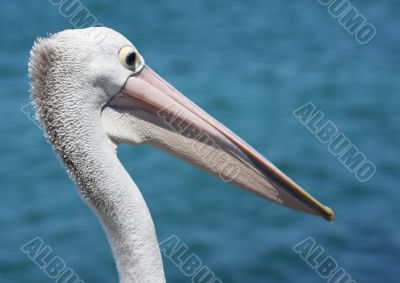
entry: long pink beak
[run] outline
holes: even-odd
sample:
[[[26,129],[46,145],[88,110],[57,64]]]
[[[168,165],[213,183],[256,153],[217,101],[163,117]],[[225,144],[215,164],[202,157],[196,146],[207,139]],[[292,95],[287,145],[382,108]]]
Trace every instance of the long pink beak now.
[[[109,102],[108,106],[117,111],[127,113],[146,122],[147,128],[144,135],[147,143],[154,145],[169,153],[187,161],[193,165],[217,176],[223,180],[239,186],[253,193],[270,200],[283,206],[320,216],[332,222],[334,215],[333,211],[319,202],[300,187],[265,158],[236,135],[188,99],[149,68],[145,66],[141,72],[129,78],[120,93]]]

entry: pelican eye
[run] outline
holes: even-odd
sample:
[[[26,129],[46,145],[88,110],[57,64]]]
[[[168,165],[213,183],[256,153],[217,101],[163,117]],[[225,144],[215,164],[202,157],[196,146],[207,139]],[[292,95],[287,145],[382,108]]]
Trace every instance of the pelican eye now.
[[[144,65],[144,61],[136,49],[131,46],[126,46],[122,48],[121,48],[119,52],[119,59],[121,64],[126,68],[134,72],[134,73],[138,72],[142,69]]]
[[[133,53],[129,53],[126,57],[126,61],[125,59],[127,65],[130,66],[131,66],[135,65],[136,59],[137,57],[135,52],[131,52]]]

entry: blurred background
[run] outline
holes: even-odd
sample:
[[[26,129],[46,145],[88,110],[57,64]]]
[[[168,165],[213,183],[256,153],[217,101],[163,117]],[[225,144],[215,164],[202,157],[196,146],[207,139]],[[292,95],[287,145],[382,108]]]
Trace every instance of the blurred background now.
[[[400,3],[396,1],[369,1],[353,0],[352,4],[376,27],[377,35],[368,45],[360,45],[318,1],[222,0],[185,1],[137,0],[133,1],[81,0],[82,4],[103,24],[122,33],[136,45],[149,65],[191,99],[242,137],[308,191],[335,210],[337,217],[333,224],[314,217],[279,207],[231,186],[155,149],[145,146],[134,148],[122,145],[118,154],[144,195],[155,221],[159,242],[175,234],[224,282],[325,282],[291,248],[301,241],[311,236],[358,282],[398,282],[400,275],[400,191],[399,187],[400,105]],[[74,185],[43,136],[42,132],[29,118],[29,82],[27,71],[30,49],[36,37],[73,27],[48,0],[27,1],[4,0],[0,12],[0,114],[1,143],[0,152],[0,282],[34,283],[53,282],[20,250],[20,246],[36,237],[40,237],[86,282],[117,282],[118,278],[110,249],[100,224],[92,212],[81,200]],[[377,173],[371,181],[361,184],[291,113],[307,102],[312,102],[376,165]],[[176,283],[191,282],[169,259],[164,258],[167,281]]]

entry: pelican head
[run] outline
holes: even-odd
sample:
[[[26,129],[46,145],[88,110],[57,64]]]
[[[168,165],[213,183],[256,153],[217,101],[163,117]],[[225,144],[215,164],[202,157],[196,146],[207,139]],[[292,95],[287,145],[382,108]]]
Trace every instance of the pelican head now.
[[[115,153],[117,145],[123,143],[132,145],[149,144],[181,159],[218,177],[224,181],[236,185],[277,204],[332,220],[334,216],[332,210],[317,201],[240,138],[193,103],[148,67],[140,53],[130,41],[112,29],[97,27],[88,29],[68,30],[37,40],[31,52],[29,71],[31,79],[31,93],[37,116],[47,136],[71,177],[78,185],[81,195],[98,216],[108,236],[116,262],[121,282],[165,282],[164,274],[153,222],[139,190],[119,161]]]

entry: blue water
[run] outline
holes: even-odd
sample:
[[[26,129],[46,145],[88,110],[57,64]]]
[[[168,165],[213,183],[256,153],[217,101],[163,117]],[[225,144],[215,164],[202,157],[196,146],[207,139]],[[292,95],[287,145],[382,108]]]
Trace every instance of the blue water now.
[[[222,182],[150,147],[121,147],[119,154],[125,166],[141,189],[150,208],[160,241],[176,234],[223,282],[325,282],[291,248],[299,242],[310,236],[358,282],[399,282],[400,274],[400,191],[399,187],[400,105],[400,3],[396,1],[352,1],[353,5],[376,27],[377,35],[369,44],[362,46],[316,1],[219,0],[187,1],[168,0],[104,1],[84,0],[83,4],[104,24],[118,30],[135,43],[150,66],[202,107],[236,132],[322,202],[334,208],[338,216],[332,225],[318,218],[281,208]],[[102,228],[91,211],[81,200],[75,188],[44,138],[42,132],[20,109],[29,102],[27,67],[29,52],[35,37],[71,28],[71,24],[47,0],[31,1],[2,1],[0,13],[0,76],[1,108],[0,185],[0,282],[53,282],[20,250],[20,246],[39,236],[86,282],[117,282],[117,275],[113,259]],[[310,100],[377,166],[376,176],[368,183],[360,183],[291,113]],[[192,282],[168,258],[163,258],[168,282]]]

